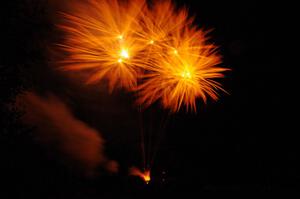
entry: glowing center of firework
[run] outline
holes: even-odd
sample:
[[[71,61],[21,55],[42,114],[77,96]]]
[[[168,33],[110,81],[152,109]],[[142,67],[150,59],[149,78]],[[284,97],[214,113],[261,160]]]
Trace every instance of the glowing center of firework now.
[[[123,39],[123,35],[119,35],[118,38],[120,40],[122,40]]]
[[[129,57],[128,50],[124,49],[122,49],[120,53],[120,57],[126,59],[130,58]]]
[[[149,43],[150,44],[154,44],[154,40],[150,40]]]
[[[181,73],[181,76],[185,79],[191,79],[192,75],[190,71],[186,69],[186,70]]]
[[[120,52],[119,56],[121,57],[117,60],[119,61],[117,62],[122,63],[124,59],[129,59],[129,55],[128,50],[124,49],[123,48]]]
[[[178,51],[176,49],[172,52],[175,52],[173,53],[177,55],[178,53]]]

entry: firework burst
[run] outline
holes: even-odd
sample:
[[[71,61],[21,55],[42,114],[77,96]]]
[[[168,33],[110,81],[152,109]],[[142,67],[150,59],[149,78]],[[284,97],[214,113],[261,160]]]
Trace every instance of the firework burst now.
[[[167,38],[161,43],[160,48],[156,48],[156,54],[152,58],[152,64],[148,66],[148,70],[141,76],[142,80],[138,88],[138,98],[137,102],[147,107],[157,101],[160,101],[164,108],[170,109],[171,112],[178,112],[183,105],[187,111],[196,111],[196,99],[201,98],[205,103],[209,95],[213,100],[218,100],[218,90],[224,91],[219,83],[214,80],[216,78],[220,78],[224,76],[222,73],[228,69],[217,66],[221,63],[221,58],[217,53],[217,46],[208,43],[206,35],[207,33],[192,26],[191,22],[192,21],[185,17],[181,20],[184,22],[183,26],[179,26],[167,34]]]
[[[196,99],[201,98],[205,103],[209,95],[213,100],[218,100],[218,91],[222,89],[220,84],[214,79],[223,77],[224,68],[220,67],[221,59],[217,52],[217,46],[208,43],[206,33],[194,26],[193,19],[189,17],[186,9],[176,9],[171,1],[155,1],[148,7],[144,0],[122,1],[114,0],[110,1],[106,0],[100,1],[93,0],[85,5],[76,6],[78,9],[70,14],[62,13],[66,22],[59,27],[68,34],[64,43],[60,45],[69,55],[63,62],[63,70],[93,70],[92,74],[86,82],[93,83],[107,78],[111,92],[115,87],[123,87],[131,91],[136,91],[138,95],[137,104],[147,107],[159,100],[164,108],[170,109],[171,112],[178,112],[183,106],[188,111],[196,111]]]
[[[192,21],[188,19],[188,14],[185,9],[177,10],[175,8],[171,1],[165,0],[167,1],[157,1],[153,2],[151,8],[147,7],[146,6],[140,16],[139,22],[140,28],[137,32],[137,39],[143,42],[148,44],[147,49],[151,51],[151,57],[161,53],[162,49],[166,47],[166,43],[171,39],[170,36],[173,32],[180,29]]]
[[[116,0],[109,1],[106,0],[102,1],[90,1],[85,6],[81,5],[77,5],[77,10],[73,13],[69,14],[63,13],[65,21],[60,27],[67,35],[65,42],[59,46],[70,55],[63,62],[63,70],[93,70],[93,76],[92,74],[86,82],[93,83],[101,80],[104,78],[108,79],[109,87],[111,91],[117,86],[123,87],[130,89],[136,85],[136,80],[139,72],[138,67],[141,63],[140,53],[144,47],[144,44],[135,39],[135,31],[139,28],[138,23],[139,15],[144,6],[144,2],[140,0],[131,1],[127,5]]]

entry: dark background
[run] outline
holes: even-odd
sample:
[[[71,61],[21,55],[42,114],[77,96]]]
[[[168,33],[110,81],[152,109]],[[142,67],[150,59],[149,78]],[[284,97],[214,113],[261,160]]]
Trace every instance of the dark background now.
[[[53,198],[100,198],[106,196],[152,196],[151,192],[159,197],[161,193],[216,191],[263,191],[298,190],[300,174],[298,160],[299,150],[296,132],[283,130],[282,99],[284,93],[280,80],[282,61],[279,45],[282,39],[278,29],[284,22],[273,2],[263,4],[259,1],[177,1],[178,5],[186,5],[196,17],[196,23],[202,27],[215,30],[210,34],[215,43],[220,46],[220,52],[223,56],[223,66],[233,69],[222,82],[229,95],[223,94],[218,102],[209,102],[205,107],[199,102],[197,115],[183,112],[172,115],[165,130],[153,168],[153,183],[147,186],[137,178],[127,176],[127,168],[133,165],[140,166],[141,157],[137,130],[130,131],[131,127],[135,128],[135,113],[131,103],[132,97],[120,92],[109,95],[102,91],[89,97],[90,92],[96,92],[99,87],[95,86],[91,88],[74,84],[50,68],[49,45],[58,38],[51,17],[52,9],[47,6],[47,2],[42,0],[16,0],[5,2],[1,7],[1,85],[1,104],[10,103],[19,92],[28,88],[33,88],[41,93],[50,91],[69,100],[75,115],[92,126],[102,128],[103,136],[107,141],[106,148],[109,157],[118,161],[120,165],[120,171],[118,175],[107,174],[94,178],[86,178],[76,174],[64,167],[41,146],[35,142],[32,130],[18,122],[18,113],[8,110],[7,106],[1,106],[0,159],[1,163],[0,170],[4,198],[24,197]],[[106,108],[93,107],[101,97],[100,103],[107,104]],[[75,95],[79,90],[83,95]],[[102,118],[100,122],[94,118]],[[156,113],[158,117],[162,113]]]

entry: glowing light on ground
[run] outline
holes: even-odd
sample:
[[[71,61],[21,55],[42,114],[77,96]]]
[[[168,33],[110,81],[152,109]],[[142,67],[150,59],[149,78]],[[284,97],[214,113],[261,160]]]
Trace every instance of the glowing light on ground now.
[[[146,183],[147,184],[149,184],[150,180],[151,180],[150,171],[151,170],[148,170],[144,172],[142,176],[144,180]]]
[[[140,177],[146,184],[150,184],[149,183],[151,180],[151,175],[150,170],[146,170],[143,172],[139,169],[135,167],[133,167],[129,170],[129,174],[131,175]]]

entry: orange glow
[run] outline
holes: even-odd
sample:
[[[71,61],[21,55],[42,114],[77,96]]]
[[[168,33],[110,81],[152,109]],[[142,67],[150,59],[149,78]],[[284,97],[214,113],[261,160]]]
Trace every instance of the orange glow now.
[[[172,112],[178,112],[182,106],[188,111],[196,111],[196,99],[200,98],[206,103],[208,96],[215,100],[218,100],[218,90],[224,91],[219,83],[214,79],[223,77],[222,72],[226,71],[227,69],[217,66],[221,63],[221,58],[217,53],[217,47],[207,42],[206,33],[199,29],[190,27],[188,18],[184,27],[172,29],[171,36],[162,43],[164,43],[161,48],[157,48],[155,54],[152,58],[152,64],[148,66],[148,72],[142,75],[143,83],[139,85],[137,90],[139,91],[137,103],[148,107],[156,101],[160,101],[163,107],[168,109]]]
[[[124,49],[122,49],[120,53],[120,56],[123,58],[128,59],[129,57],[128,50]]]
[[[130,90],[136,86],[138,73],[139,73],[140,57],[141,52],[146,44],[143,44],[135,39],[135,31],[139,28],[137,19],[145,4],[143,0],[134,0],[127,3],[115,0],[109,0],[97,1],[93,0],[87,2],[74,4],[71,12],[61,14],[66,21],[59,26],[66,34],[66,40],[59,46],[70,55],[63,61],[63,69],[67,71],[70,70],[92,70],[93,74],[88,78],[87,83],[94,83],[104,79],[108,80],[110,92],[116,87],[123,87]]]
[[[137,176],[144,180],[146,184],[150,184],[149,183],[151,180],[150,170],[146,170],[143,172],[137,168],[136,167],[132,167],[130,170],[130,175]]]
[[[117,38],[120,40],[124,39],[123,38],[123,35],[119,35]]]
[[[67,33],[67,37],[64,43],[60,45],[69,55],[63,62],[65,70],[93,70],[93,74],[88,78],[87,83],[93,83],[107,78],[110,91],[117,87],[123,87],[128,90],[137,92],[137,104],[147,107],[157,101],[161,103],[163,107],[177,113],[183,106],[188,111],[196,111],[196,99],[201,99],[206,103],[208,96],[217,101],[218,91],[223,90],[221,86],[215,79],[224,77],[222,73],[228,69],[220,67],[221,59],[217,52],[217,47],[209,43],[205,32],[195,26],[186,9],[176,9],[170,0],[160,1],[153,1],[149,7],[144,0],[121,1],[115,0],[105,0],[99,1],[93,0],[83,5],[76,5],[74,11],[69,14],[64,13],[63,16],[66,21],[63,25],[60,25],[61,29]]]
[[[150,175],[150,171],[148,170],[144,172],[142,176],[144,180],[147,184],[149,183],[151,179]]]

